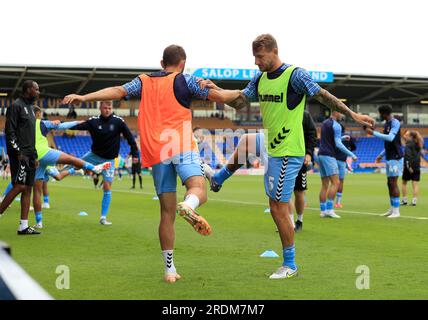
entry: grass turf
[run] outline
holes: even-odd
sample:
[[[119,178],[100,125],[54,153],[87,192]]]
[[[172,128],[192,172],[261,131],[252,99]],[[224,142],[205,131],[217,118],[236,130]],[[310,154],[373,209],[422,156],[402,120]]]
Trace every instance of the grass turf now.
[[[401,207],[402,219],[387,219],[377,215],[385,212],[389,205],[385,175],[350,175],[346,176],[342,210],[337,210],[343,219],[320,219],[318,209],[319,175],[309,175],[308,208],[305,213],[303,232],[296,234],[296,257],[300,276],[286,280],[267,280],[268,276],[281,264],[283,258],[262,258],[258,255],[271,248],[282,256],[280,240],[270,215],[263,213],[267,203],[261,176],[237,176],[227,182],[219,194],[209,193],[210,201],[198,211],[207,218],[214,230],[210,237],[201,237],[183,220],[177,216],[176,228],[175,264],[183,279],[173,285],[162,282],[164,268],[158,240],[159,204],[153,200],[154,192],[151,177],[144,176],[144,190],[129,190],[131,182],[128,178],[114,182],[112,201],[109,218],[113,222],[113,226],[102,226],[98,224],[102,191],[94,189],[91,181],[76,177],[68,178],[61,182],[50,183],[51,209],[44,210],[44,228],[41,236],[16,236],[16,229],[19,217],[19,203],[15,201],[0,220],[0,239],[11,245],[14,258],[56,299],[317,299],[428,299],[427,283],[428,221],[428,186],[424,182],[427,177],[422,175],[420,198],[417,207]],[[70,290],[56,289],[56,267],[63,264],[70,268]],[[369,266],[370,273],[370,290],[360,290],[356,288],[357,277],[356,268],[361,265]],[[84,210],[90,215],[83,217],[77,214]],[[183,188],[178,186],[180,198],[183,194]],[[7,182],[3,180],[0,187],[4,188]]]

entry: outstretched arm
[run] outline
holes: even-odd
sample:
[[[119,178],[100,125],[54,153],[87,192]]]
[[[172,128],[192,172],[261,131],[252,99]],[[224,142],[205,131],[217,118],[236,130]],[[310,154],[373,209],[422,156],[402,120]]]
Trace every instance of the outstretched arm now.
[[[225,90],[219,87],[213,82],[209,79],[198,79],[198,83],[201,89],[209,88],[210,89],[208,97],[209,100],[216,101],[216,100],[210,98],[210,94],[214,96],[215,95],[220,95],[222,91],[233,91],[231,90]],[[231,107],[238,110],[248,106],[250,106],[250,101],[247,96],[243,92],[237,91],[239,92],[238,96],[234,97],[230,101],[224,102]],[[250,87],[254,91],[256,90],[254,84],[255,80],[252,80],[246,89],[248,92]]]
[[[377,137],[385,141],[392,142],[396,136],[400,129],[400,125],[399,121],[394,119],[392,122],[391,129],[389,133],[390,134],[383,134],[377,131],[373,131],[373,136]]]
[[[333,95],[326,90],[322,88],[318,92],[314,97],[318,101],[326,106],[332,110],[349,116],[357,122],[364,126],[373,127],[375,122],[372,118],[366,115],[363,115],[356,113],[350,109],[341,101]]]
[[[87,131],[85,130],[90,131],[91,128],[88,122],[89,121],[85,121],[81,122],[74,126],[68,129],[72,130]]]
[[[52,121],[46,120],[42,120],[43,123],[48,130],[67,130],[83,122],[84,121],[74,121],[64,122],[62,123],[58,120]]]
[[[60,123],[56,129],[57,130],[67,130],[79,124],[85,122],[83,121],[69,121],[71,122],[66,122]]]
[[[392,142],[399,131],[400,129],[400,124],[398,120],[394,120],[392,123],[391,129],[389,133],[390,134],[383,134],[374,130],[370,128],[365,128],[366,133],[370,135],[372,135],[381,139],[385,141]]]
[[[240,97],[241,93],[239,90],[227,90],[223,89],[219,90],[211,89],[208,94],[208,100],[213,101],[230,105]]]
[[[383,134],[377,131],[373,131],[373,136],[374,136],[381,139],[385,141],[392,142],[394,139],[396,135],[397,134],[392,132],[392,131],[387,135],[388,134]]]
[[[230,106],[238,110],[250,106],[250,100],[241,92],[239,96],[228,104]]]
[[[84,95],[71,94],[64,97],[63,102],[65,104],[70,104],[74,102],[100,101],[111,100],[119,100],[125,97],[127,94],[126,90],[121,86],[111,87],[107,88],[94,92]]]

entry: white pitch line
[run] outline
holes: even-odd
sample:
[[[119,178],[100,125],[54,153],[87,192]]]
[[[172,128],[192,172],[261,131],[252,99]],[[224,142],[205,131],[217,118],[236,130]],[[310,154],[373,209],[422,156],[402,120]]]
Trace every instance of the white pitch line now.
[[[261,206],[268,207],[268,203],[254,202],[236,200],[216,199],[210,198],[209,200],[210,202],[214,201],[221,202],[237,204],[250,205],[256,205]],[[335,211],[344,213],[375,216],[381,217],[383,215],[378,213],[364,212],[355,211],[341,210],[335,210]],[[129,193],[138,195],[139,194],[150,195],[155,196],[155,192],[142,192],[144,191],[139,192],[135,191],[119,190],[113,190],[114,192],[125,193],[129,194]],[[77,189],[98,190],[103,190],[101,189],[97,189],[93,188],[68,185],[63,183],[59,184],[55,184],[55,186]],[[410,216],[405,216],[401,215],[399,218],[413,219],[418,220],[428,220],[428,217],[420,216],[422,217]],[[319,208],[314,208],[308,207],[304,210],[319,211]]]

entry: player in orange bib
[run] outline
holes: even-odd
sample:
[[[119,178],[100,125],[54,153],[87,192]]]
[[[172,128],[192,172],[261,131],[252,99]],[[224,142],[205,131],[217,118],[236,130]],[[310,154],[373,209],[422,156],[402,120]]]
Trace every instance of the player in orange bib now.
[[[175,236],[174,225],[176,213],[181,216],[192,225],[197,232],[203,235],[211,235],[211,227],[205,219],[196,213],[196,208],[206,202],[207,198],[203,169],[196,144],[193,138],[192,127],[192,114],[189,106],[193,98],[215,101],[221,103],[228,103],[239,97],[240,90],[201,89],[196,77],[183,73],[186,61],[186,54],[183,48],[177,45],[169,45],[164,51],[161,63],[163,70],[149,74],[143,74],[122,86],[112,87],[82,96],[72,94],[64,97],[64,103],[68,104],[77,101],[92,101],[117,100],[127,97],[139,97],[140,101],[138,121],[141,150],[141,159],[144,167],[151,167],[156,191],[160,201],[161,217],[159,228],[159,235],[162,252],[165,264],[165,281],[174,282],[180,279],[173,262],[173,252]],[[176,193],[177,175],[179,176],[187,191],[183,202],[177,203]]]

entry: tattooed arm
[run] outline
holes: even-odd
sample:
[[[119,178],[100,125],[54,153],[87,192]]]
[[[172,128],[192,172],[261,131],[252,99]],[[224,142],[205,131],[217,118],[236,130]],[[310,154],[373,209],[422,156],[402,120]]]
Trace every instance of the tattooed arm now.
[[[219,90],[211,89],[208,94],[208,100],[226,104],[230,104],[233,101],[239,98],[240,94],[241,94],[239,90],[229,90],[223,89]]]
[[[321,88],[315,96],[314,94],[315,99],[326,106],[332,110],[330,111],[336,111],[345,115],[349,116],[357,122],[365,126],[374,127],[374,120],[370,117],[366,115],[363,115],[356,113],[350,109],[342,102],[337,98],[326,90]]]
[[[248,98],[241,92],[239,96],[234,100],[228,103],[229,106],[237,110],[250,106],[250,102]]]

